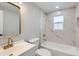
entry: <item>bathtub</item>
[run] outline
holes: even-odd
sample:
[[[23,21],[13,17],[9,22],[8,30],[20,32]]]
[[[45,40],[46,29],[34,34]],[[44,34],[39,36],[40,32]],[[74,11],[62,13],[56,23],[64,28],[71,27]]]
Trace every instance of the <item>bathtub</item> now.
[[[43,48],[45,48],[49,50],[50,52],[51,50],[52,56],[79,56],[79,50],[75,47],[67,45],[57,43],[49,42],[51,41],[46,41],[42,43],[41,46]]]

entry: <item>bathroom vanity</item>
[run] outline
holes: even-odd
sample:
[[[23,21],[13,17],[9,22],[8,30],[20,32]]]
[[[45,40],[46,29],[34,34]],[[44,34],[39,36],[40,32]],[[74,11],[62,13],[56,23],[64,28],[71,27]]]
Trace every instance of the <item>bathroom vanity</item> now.
[[[13,47],[7,49],[3,49],[1,45],[0,50],[0,56],[31,56],[35,55],[35,52],[36,48],[34,47],[37,47],[33,44],[28,43],[23,40],[20,40],[16,42],[15,41]]]

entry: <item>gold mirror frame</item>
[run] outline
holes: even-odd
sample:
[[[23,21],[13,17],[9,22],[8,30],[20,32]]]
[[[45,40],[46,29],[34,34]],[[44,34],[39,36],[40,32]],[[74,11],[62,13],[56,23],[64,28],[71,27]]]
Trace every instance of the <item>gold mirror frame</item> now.
[[[19,34],[21,34],[21,18],[20,11],[20,7],[17,5],[11,2],[6,2],[18,8],[19,10]]]
[[[21,34],[21,20],[20,11],[20,7],[15,4],[11,2],[6,2],[18,8],[19,10],[19,34]],[[3,36],[3,34],[0,34],[0,36]]]

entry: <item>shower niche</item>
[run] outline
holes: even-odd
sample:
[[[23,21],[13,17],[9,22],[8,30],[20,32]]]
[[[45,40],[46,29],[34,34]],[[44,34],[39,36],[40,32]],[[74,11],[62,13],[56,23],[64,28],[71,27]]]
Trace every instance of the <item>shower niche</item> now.
[[[79,17],[77,17],[77,27],[79,27]]]

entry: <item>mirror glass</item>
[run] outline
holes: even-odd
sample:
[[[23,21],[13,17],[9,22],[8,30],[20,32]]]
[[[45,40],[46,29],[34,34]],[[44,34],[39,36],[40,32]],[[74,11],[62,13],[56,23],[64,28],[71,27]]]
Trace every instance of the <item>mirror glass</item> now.
[[[1,35],[5,36],[14,35],[19,35],[21,33],[20,20],[20,8],[17,6],[9,2],[0,2],[0,35],[3,36]]]

